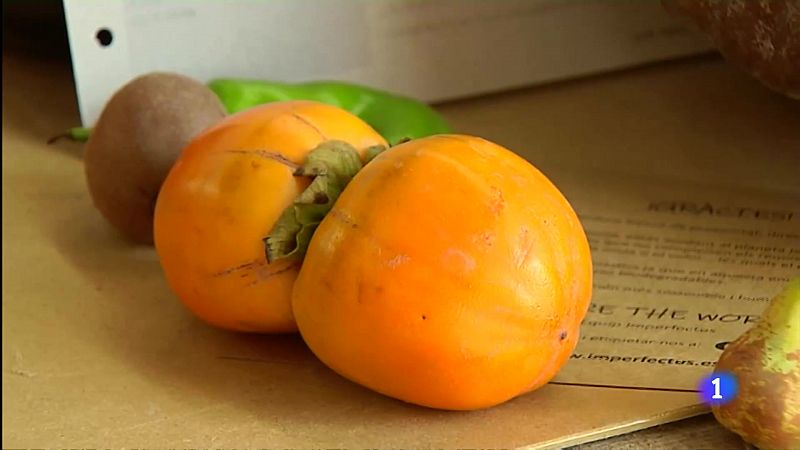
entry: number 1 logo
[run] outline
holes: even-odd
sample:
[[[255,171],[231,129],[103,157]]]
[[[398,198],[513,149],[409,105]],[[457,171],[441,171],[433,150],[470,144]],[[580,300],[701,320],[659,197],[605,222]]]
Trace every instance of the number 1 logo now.
[[[738,383],[735,375],[728,372],[714,372],[700,381],[698,389],[703,402],[712,406],[721,406],[734,400],[738,392]]]
[[[714,393],[711,398],[716,400],[718,399],[719,400],[723,399],[722,395],[720,393],[720,377],[717,377],[712,380],[712,384],[714,385]]]

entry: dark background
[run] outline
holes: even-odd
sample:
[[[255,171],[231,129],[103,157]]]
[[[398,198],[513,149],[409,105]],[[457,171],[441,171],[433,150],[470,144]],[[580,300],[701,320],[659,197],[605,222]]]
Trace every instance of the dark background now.
[[[3,0],[3,51],[13,50],[49,58],[69,59],[69,44],[62,0]]]

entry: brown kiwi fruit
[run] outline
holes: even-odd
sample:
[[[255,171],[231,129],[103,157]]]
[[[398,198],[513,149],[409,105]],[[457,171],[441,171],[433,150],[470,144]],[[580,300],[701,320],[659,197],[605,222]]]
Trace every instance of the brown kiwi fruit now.
[[[155,203],[162,183],[183,148],[200,132],[221,120],[226,115],[224,107],[214,92],[197,80],[179,74],[154,72],[133,79],[117,91],[106,104],[86,143],[84,159],[87,182],[94,205],[111,224],[135,242],[149,244],[153,243],[153,216]]]

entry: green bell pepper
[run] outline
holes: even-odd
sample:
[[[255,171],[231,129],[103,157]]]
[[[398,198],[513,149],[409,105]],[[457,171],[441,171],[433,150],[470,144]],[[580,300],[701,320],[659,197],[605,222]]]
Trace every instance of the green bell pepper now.
[[[310,100],[333,105],[348,111],[359,117],[374,128],[391,146],[405,140],[419,138],[436,134],[450,133],[451,129],[443,117],[427,104],[414,99],[351,83],[323,81],[300,83],[288,83],[238,79],[215,79],[207,85],[219,98],[229,114],[235,113],[265,103],[288,100]],[[64,134],[56,137],[66,137],[84,142],[90,134],[90,129],[78,127],[69,130]]]
[[[230,114],[264,103],[286,100],[310,100],[333,105],[348,111],[357,116],[369,124],[392,145],[406,139],[414,139],[437,134],[449,133],[451,129],[443,118],[429,106],[419,101],[387,92],[350,83],[321,81],[291,84],[287,83],[229,79],[218,79],[210,82],[209,86],[219,97]]]

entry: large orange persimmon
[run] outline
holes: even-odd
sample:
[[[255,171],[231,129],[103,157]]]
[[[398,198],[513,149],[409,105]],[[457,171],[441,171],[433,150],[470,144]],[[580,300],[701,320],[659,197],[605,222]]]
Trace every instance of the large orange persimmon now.
[[[443,135],[406,142],[379,155],[355,176],[315,232],[294,287],[293,311],[304,341],[323,362],[343,376],[376,391],[412,403],[443,409],[466,410],[490,407],[537,388],[551,380],[572,353],[591,297],[592,271],[589,246],[579,219],[561,192],[530,163],[506,149],[482,139],[459,135]]]
[[[310,150],[327,141],[344,141],[363,154],[368,147],[387,144],[381,136],[357,117],[339,108],[309,101],[289,101],[267,104],[230,116],[195,138],[184,150],[163,184],[157,202],[154,221],[155,245],[169,285],[185,305],[200,318],[216,326],[232,330],[258,332],[287,332],[296,330],[291,308],[291,292],[299,267],[297,261],[267,261],[263,239],[269,234],[279,216],[309,183],[307,178],[293,176],[293,165],[303,164]]]

